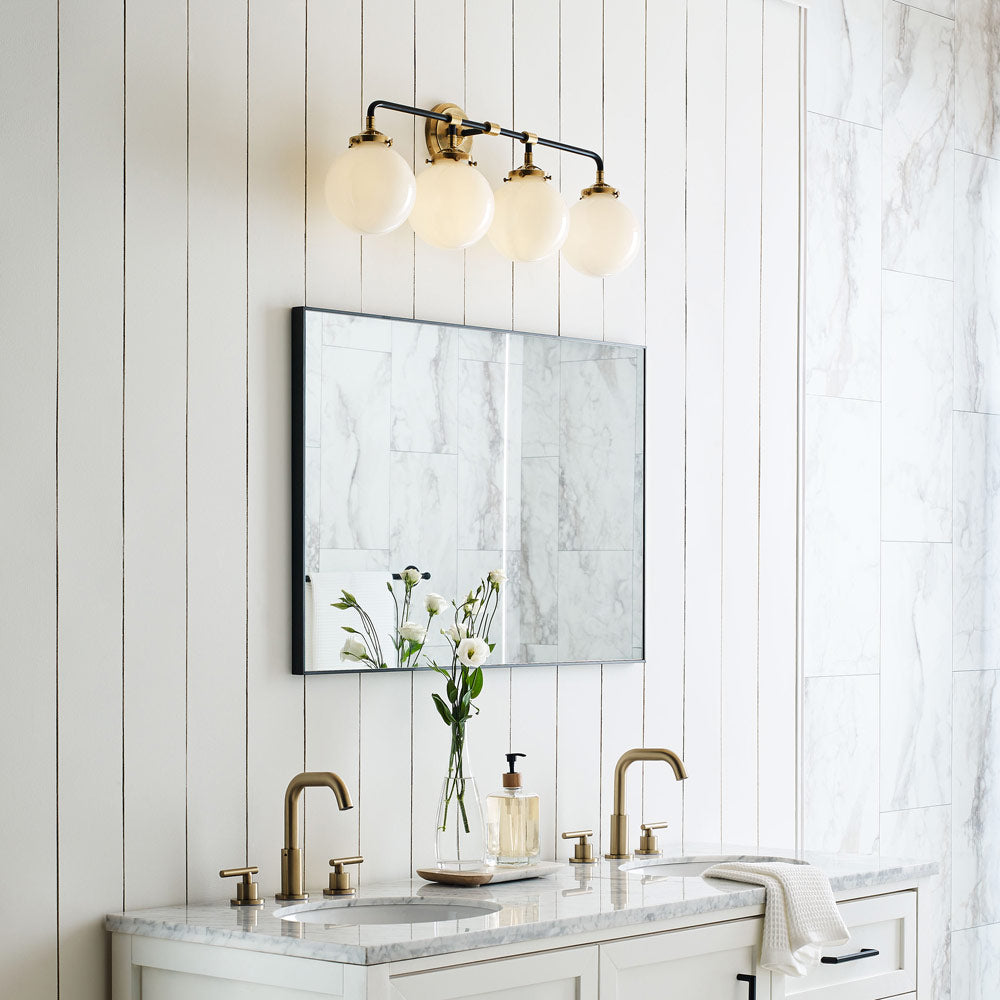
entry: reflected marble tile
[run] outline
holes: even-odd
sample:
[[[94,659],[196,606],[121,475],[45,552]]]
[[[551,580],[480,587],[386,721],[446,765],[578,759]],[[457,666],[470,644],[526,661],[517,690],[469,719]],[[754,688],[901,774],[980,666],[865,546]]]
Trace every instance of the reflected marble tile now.
[[[947,803],[951,801],[951,643],[951,548],[948,544],[886,543],[882,546],[881,697],[881,808],[894,810]]]
[[[560,344],[558,338],[537,337],[529,339],[524,346],[523,394],[522,403],[522,454],[526,457],[559,456]]]
[[[874,676],[852,677],[809,677],[804,681],[803,722],[804,743],[803,762],[803,845],[807,850],[841,853],[873,854],[878,836],[879,813],[877,797],[878,777],[878,678]]]
[[[956,73],[957,145],[959,149],[1000,158],[1000,73],[998,69],[998,52],[1000,48],[1000,6],[993,0],[957,0],[956,13]]]
[[[807,123],[807,184],[806,361],[806,392],[876,400],[880,394],[881,262],[881,133],[877,130],[810,114]]]
[[[997,985],[1000,981],[1000,924],[987,925],[953,932],[951,943],[952,965],[951,1000],[995,1000],[997,993]]]
[[[804,675],[876,673],[878,669],[880,608],[879,404],[869,402],[809,396],[806,403],[804,599]]]
[[[457,577],[457,456],[397,452],[391,454],[390,473],[390,565],[394,571],[411,563],[432,574],[430,582],[422,585],[435,592],[450,597],[456,593]]]
[[[506,470],[505,458],[506,368],[500,364],[463,360],[458,363],[458,376],[461,387],[458,399],[459,510],[458,539],[462,549],[500,549],[504,542]]]
[[[304,440],[306,447],[319,447],[321,443],[322,429],[322,379],[323,345],[321,319],[316,313],[307,313],[305,323],[305,417]]]
[[[553,645],[522,644],[519,648],[519,661],[527,664],[534,663],[555,663],[559,660],[558,647]]]
[[[806,96],[808,111],[872,126],[881,125],[881,96],[882,0],[826,0],[812,5],[809,11]]]
[[[561,549],[631,549],[633,534],[636,367],[633,358],[562,363],[561,368],[560,419],[560,481],[559,536]]]
[[[375,317],[332,313],[311,313],[310,316],[317,316],[321,324],[323,344],[360,350],[371,350],[384,353],[391,352],[392,320]]]
[[[508,332],[473,329],[460,329],[458,333],[459,339],[459,357],[462,359],[501,363],[520,364],[523,360],[523,336],[512,337]]]
[[[954,674],[953,802],[952,813],[953,852],[953,918],[955,930],[1000,921],[1000,752],[1000,687],[996,671],[961,671]]]
[[[954,640],[953,665],[956,670],[994,669],[1000,666],[1000,551],[996,537],[997,508],[1000,503],[1000,417],[957,412],[954,416],[954,465],[953,624]]]
[[[459,386],[458,379],[458,335],[454,328],[424,324],[418,325],[395,322],[392,327],[392,448],[397,451],[427,452],[452,455],[457,451]]]
[[[558,531],[559,510],[558,505],[559,469],[558,458],[523,458],[521,476],[523,489],[521,515],[521,642],[530,645],[555,645],[558,641],[558,592],[559,570]]]
[[[632,554],[628,551],[562,551],[559,555],[558,644],[560,661],[629,659],[632,651]]]
[[[389,513],[389,466],[390,360],[387,354],[334,347],[323,347],[321,498],[320,524],[321,548],[387,548]]]
[[[319,572],[328,573],[345,572],[349,573],[383,571],[388,575],[391,573],[389,549],[371,550],[347,549],[321,549],[319,556]]]
[[[886,6],[883,67],[884,81],[884,105],[882,159],[883,178],[882,251],[883,266],[912,273],[951,279],[953,266],[954,192],[954,89],[953,21],[893,1]]]
[[[308,446],[305,450],[304,477],[304,570],[306,574],[321,569],[321,448]]]
[[[952,283],[884,271],[882,351],[883,355],[882,459],[882,538],[887,540],[950,541],[952,526]]]
[[[955,359],[955,408],[965,410],[1000,413],[1000,283],[996,279],[1000,262],[1000,162],[956,152],[956,220],[954,313]]]
[[[921,887],[921,902],[926,904],[921,912],[921,920],[929,923],[929,927],[921,926],[922,938],[919,946],[929,948],[931,971],[930,996],[936,1000],[949,1000],[951,988],[951,811],[949,805],[882,813],[880,828],[880,851],[883,857],[933,859],[940,865],[940,874],[926,880]]]

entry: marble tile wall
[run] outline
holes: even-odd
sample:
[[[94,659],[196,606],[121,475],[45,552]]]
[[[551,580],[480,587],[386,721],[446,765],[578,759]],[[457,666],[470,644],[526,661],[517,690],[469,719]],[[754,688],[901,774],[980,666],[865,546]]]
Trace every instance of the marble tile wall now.
[[[509,577],[494,636],[502,643],[495,655],[499,662],[558,662],[642,659],[642,483],[635,478],[643,463],[642,365],[634,349],[541,337],[510,337],[458,328],[312,312],[307,317],[306,572],[390,571],[412,563],[433,573],[429,588],[451,599],[500,565]],[[445,645],[430,638],[427,652],[445,652]],[[324,662],[312,669],[336,669],[337,663]]]
[[[1000,849],[995,832],[1000,826],[1000,741],[999,718],[1000,524],[1000,319],[1000,162],[1000,47],[1000,5],[990,0],[832,0],[810,8],[807,92],[807,198],[803,778],[803,835],[808,846],[937,857],[942,873],[928,888],[932,981],[920,987],[936,1000],[992,997],[1000,980]],[[852,761],[856,782],[844,782],[835,771],[843,759]]]

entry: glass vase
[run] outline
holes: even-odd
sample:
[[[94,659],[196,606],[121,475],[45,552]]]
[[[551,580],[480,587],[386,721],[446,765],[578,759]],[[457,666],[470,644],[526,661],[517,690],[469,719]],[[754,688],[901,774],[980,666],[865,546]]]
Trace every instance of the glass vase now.
[[[439,867],[457,870],[464,870],[482,867],[485,854],[485,827],[482,801],[470,762],[464,727],[453,726],[447,772],[442,784],[436,819],[435,844],[436,860]]]

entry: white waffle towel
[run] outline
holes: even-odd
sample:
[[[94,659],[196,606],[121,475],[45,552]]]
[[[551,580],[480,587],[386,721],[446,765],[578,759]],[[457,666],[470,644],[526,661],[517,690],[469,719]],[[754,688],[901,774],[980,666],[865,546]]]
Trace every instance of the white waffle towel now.
[[[851,936],[840,915],[827,876],[813,865],[782,862],[724,862],[706,870],[702,877],[713,877],[762,885],[765,889],[765,912],[760,964],[762,968],[792,976],[803,976],[819,965],[823,949],[846,944]]]

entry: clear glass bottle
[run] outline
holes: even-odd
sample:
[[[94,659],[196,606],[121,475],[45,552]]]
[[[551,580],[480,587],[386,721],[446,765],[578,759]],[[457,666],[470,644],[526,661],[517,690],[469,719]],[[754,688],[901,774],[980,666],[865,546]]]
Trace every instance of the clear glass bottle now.
[[[539,835],[539,798],[537,794],[526,792],[522,787],[522,775],[516,771],[516,759],[526,755],[518,753],[507,753],[509,769],[502,777],[502,788],[486,797],[487,824],[486,861],[498,865],[524,865],[536,863],[539,859],[540,846]]]

